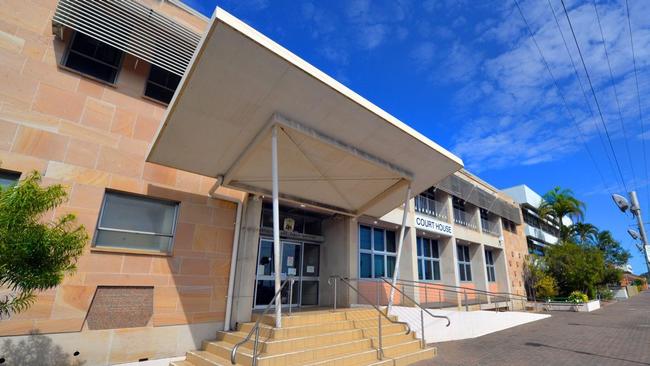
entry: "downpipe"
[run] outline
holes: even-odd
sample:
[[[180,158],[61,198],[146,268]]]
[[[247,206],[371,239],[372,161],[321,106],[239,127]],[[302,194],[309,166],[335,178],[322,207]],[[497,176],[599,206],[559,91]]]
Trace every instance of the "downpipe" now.
[[[236,266],[238,251],[239,238],[241,223],[242,210],[243,202],[235,198],[217,193],[216,192],[223,182],[223,176],[218,176],[216,181],[209,191],[210,198],[223,200],[235,203],[237,205],[235,226],[233,238],[231,260],[228,283],[227,297],[224,325],[224,331],[230,331],[230,326],[232,314],[232,307],[235,275],[236,271]]]

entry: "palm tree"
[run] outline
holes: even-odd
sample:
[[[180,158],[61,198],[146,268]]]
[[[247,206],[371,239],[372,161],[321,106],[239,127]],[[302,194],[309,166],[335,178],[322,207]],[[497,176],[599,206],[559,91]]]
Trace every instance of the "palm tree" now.
[[[560,187],[556,187],[545,194],[542,198],[538,211],[540,217],[556,223],[560,229],[562,239],[565,240],[570,236],[570,232],[561,220],[565,217],[568,217],[577,222],[581,221],[584,216],[585,208],[585,204],[574,196],[573,191],[569,189],[563,189]]]
[[[570,233],[576,240],[579,244],[586,245],[597,243],[599,232],[597,228],[593,225],[589,223],[577,222],[569,227]]]

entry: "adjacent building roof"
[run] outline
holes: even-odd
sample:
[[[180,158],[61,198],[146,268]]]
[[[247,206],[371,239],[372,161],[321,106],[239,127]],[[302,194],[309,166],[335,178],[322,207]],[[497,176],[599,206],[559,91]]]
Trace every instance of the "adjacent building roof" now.
[[[365,214],[380,217],[401,204],[407,184],[411,182],[414,195],[424,190],[461,168],[462,160],[324,73],[226,12],[218,8],[168,109],[160,130],[147,158],[151,162],[208,176],[223,177],[223,186],[267,195],[271,189],[271,132],[274,126],[278,127],[280,192],[285,199],[327,208],[351,215]]]

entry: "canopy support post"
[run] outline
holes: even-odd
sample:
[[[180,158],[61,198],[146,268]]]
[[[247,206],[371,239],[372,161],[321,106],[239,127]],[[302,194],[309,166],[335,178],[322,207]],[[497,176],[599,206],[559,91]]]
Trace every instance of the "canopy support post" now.
[[[272,195],[273,217],[273,233],[274,261],[275,293],[277,294],[281,287],[281,256],[279,220],[279,194],[278,171],[277,131],[277,125],[272,126]],[[282,295],[276,297],[275,302],[275,324],[276,328],[281,328],[281,319]]]
[[[393,300],[395,289],[395,287],[397,284],[400,263],[404,240],[406,223],[408,215],[410,209],[409,205],[411,192],[411,182],[409,182],[404,203],[404,209],[401,228],[398,243],[396,259],[395,267],[394,269],[388,304],[387,311],[387,315],[388,315],[393,305]]]

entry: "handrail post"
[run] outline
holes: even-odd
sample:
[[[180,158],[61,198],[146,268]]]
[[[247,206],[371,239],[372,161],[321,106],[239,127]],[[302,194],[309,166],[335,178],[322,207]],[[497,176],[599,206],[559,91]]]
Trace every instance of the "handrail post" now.
[[[255,338],[253,350],[252,359],[252,366],[256,366],[257,364],[257,355],[259,339],[259,326],[257,326],[255,332]]]
[[[336,312],[337,306],[337,286],[338,278],[335,277],[334,280],[334,294],[333,299],[334,302],[333,307]]]
[[[288,316],[291,316],[292,314],[292,307],[293,291],[293,287],[295,280],[292,276],[290,279],[289,286],[290,286],[289,291],[289,309]]]
[[[382,317],[381,313],[379,314],[378,315],[378,359],[381,360],[383,359],[383,345],[382,336],[383,338],[382,331]]]
[[[464,299],[465,305],[465,309],[467,313],[469,310],[468,298],[466,289],[463,289]]]
[[[423,317],[424,311],[421,307],[420,311],[421,325],[421,347],[422,349],[426,348],[425,336],[424,319],[424,315]]]

